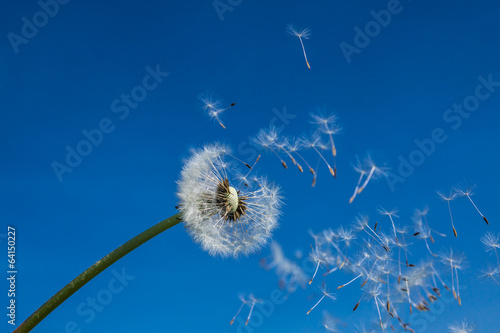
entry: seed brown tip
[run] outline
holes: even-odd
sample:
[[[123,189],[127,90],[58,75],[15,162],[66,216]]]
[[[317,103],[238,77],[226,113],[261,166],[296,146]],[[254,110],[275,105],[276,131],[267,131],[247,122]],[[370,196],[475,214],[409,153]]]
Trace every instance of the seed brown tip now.
[[[233,318],[230,322],[230,326],[231,325],[234,323],[234,319]]]
[[[353,309],[354,312],[358,307],[360,303],[361,302],[358,302]]]
[[[283,161],[281,161],[282,165],[285,169],[288,169],[287,164]]]
[[[459,237],[457,235],[456,229],[455,231],[455,228],[453,228],[453,232],[455,237]]]
[[[489,223],[486,217],[484,215],[483,218],[487,225],[489,225]]]

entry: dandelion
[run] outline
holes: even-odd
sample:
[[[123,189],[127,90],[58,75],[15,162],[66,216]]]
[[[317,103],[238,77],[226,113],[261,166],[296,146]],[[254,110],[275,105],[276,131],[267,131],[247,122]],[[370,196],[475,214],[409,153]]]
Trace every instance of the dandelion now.
[[[449,193],[451,194],[447,196],[440,192],[437,192],[437,193],[441,198],[443,200],[447,202],[449,210],[450,217],[454,235],[457,237],[457,233],[454,225],[453,220],[450,203],[450,201],[454,200],[456,197],[456,193],[452,192]]]
[[[473,191],[475,187],[475,185],[470,186],[472,187],[466,188],[458,187],[455,189],[457,194],[458,195],[462,196],[466,196],[479,214],[483,219],[486,223],[488,226],[489,224],[489,223],[487,219],[480,211],[472,199],[471,196],[474,195]]]
[[[326,288],[326,286],[324,282],[320,288],[320,290],[322,293],[323,294],[319,301],[306,313],[308,314],[322,301],[325,297],[333,301],[337,300],[336,299],[335,295],[331,293],[330,294]]]
[[[279,209],[280,205],[279,188],[263,178],[256,178],[246,187],[241,186],[238,191],[238,178],[233,175],[234,167],[226,159],[229,153],[229,149],[222,145],[217,144],[206,146],[202,149],[195,151],[185,165],[181,173],[181,178],[178,183],[179,188],[178,195],[180,199],[179,209],[182,215],[188,231],[197,243],[201,244],[202,248],[212,255],[230,256],[237,257],[241,254],[247,255],[257,250],[268,241],[273,230],[277,225],[277,219],[280,213]]]
[[[466,321],[465,320],[460,323],[458,323],[450,324],[448,327],[450,333],[470,333],[475,331],[474,326],[470,324]]]
[[[178,182],[179,212],[144,231],[123,244],[92,265],[55,294],[15,329],[16,332],[28,332],[68,298],[111,265],[127,254],[154,237],[183,221],[195,241],[201,244],[203,248],[213,255],[231,256],[236,257],[241,254],[247,255],[258,249],[267,242],[277,224],[281,203],[279,195],[279,188],[264,178],[254,177],[248,189],[237,191],[239,183],[234,181],[237,177],[233,176],[235,168],[224,159],[230,155],[227,147],[215,143],[195,151],[187,161],[181,173],[181,178]],[[254,305],[259,300],[253,299]]]
[[[306,53],[302,39],[309,39],[310,35],[310,30],[309,28],[305,28],[301,30],[297,30],[291,23],[287,27],[286,31],[290,34],[294,36],[298,37],[301,44],[305,60],[308,68],[310,69],[310,67],[309,62],[308,62]]]
[[[220,119],[219,115],[228,109],[236,105],[236,103],[233,103],[228,106],[224,108],[222,100],[216,99],[212,94],[208,93],[204,93],[199,95],[199,99],[203,104],[203,108],[211,118],[215,120],[219,123],[221,127],[226,128]]]

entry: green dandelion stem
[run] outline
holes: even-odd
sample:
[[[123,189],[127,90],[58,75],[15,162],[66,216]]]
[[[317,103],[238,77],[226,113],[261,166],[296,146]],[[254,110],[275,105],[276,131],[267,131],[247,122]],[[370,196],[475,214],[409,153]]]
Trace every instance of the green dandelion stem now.
[[[130,252],[157,235],[181,222],[180,212],[160,222],[131,239],[95,263],[60,290],[39,308],[20,325],[12,333],[29,332],[47,316],[74,293],[82,287],[88,282],[102,272],[111,265]]]

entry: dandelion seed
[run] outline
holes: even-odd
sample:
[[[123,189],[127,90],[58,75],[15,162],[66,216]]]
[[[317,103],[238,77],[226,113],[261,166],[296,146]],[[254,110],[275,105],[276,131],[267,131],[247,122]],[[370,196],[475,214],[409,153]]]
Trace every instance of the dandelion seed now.
[[[475,187],[475,185],[470,186],[472,187],[467,188],[463,188],[459,187],[455,189],[457,194],[458,195],[462,196],[466,196],[479,214],[483,219],[486,223],[488,226],[489,224],[489,223],[487,219],[480,211],[472,199],[471,196],[474,195],[473,191]]]
[[[222,105],[223,105],[221,100],[215,98],[212,94],[208,93],[204,93],[199,95],[199,100],[204,104],[203,108],[211,118],[215,120],[219,123],[221,127],[226,128],[220,119],[219,115],[230,108],[236,105],[236,103],[233,103],[223,109]]]
[[[323,311],[323,318],[322,323],[327,332],[338,332],[337,329],[337,320],[326,311]]]
[[[309,62],[308,62],[306,53],[302,39],[309,39],[310,35],[310,30],[309,28],[305,28],[301,30],[297,30],[291,23],[287,27],[286,31],[290,34],[295,36],[298,37],[301,44],[305,60],[308,68],[310,69],[310,67]]]
[[[458,301],[459,305],[461,305],[461,301],[459,284],[458,271],[459,269],[463,269],[465,261],[465,257],[461,255],[454,254],[452,249],[450,249],[449,253],[443,253],[439,256],[442,263],[448,266],[451,272],[452,293],[453,293],[455,299]],[[457,287],[455,290],[455,282]]]
[[[248,316],[246,320],[245,325],[248,325],[248,323],[251,317],[254,307],[256,303],[262,303],[263,301],[264,300],[256,299],[251,293],[249,296],[249,303],[251,304],[250,306],[251,308]]]
[[[361,174],[356,187],[358,191],[353,195],[349,201],[351,203],[357,195],[361,193],[366,187],[372,178],[375,179],[387,176],[387,172],[388,168],[384,166],[377,166],[374,162],[371,156],[367,155],[367,157],[361,162],[357,157],[357,164],[353,166],[355,170]],[[365,180],[361,186],[359,186],[363,177],[365,174],[367,175]],[[361,173],[360,170],[364,170]]]
[[[473,325],[470,324],[465,320],[460,323],[458,323],[450,324],[448,327],[450,333],[469,333],[474,332],[475,329]]]
[[[319,113],[317,114],[312,113],[311,116],[313,119],[313,124],[319,125],[318,132],[328,135],[329,139],[330,148],[332,152],[334,158],[337,154],[336,146],[333,139],[333,135],[338,134],[342,129],[338,122],[338,119],[336,115],[332,114],[325,116]]]
[[[498,276],[500,272],[499,268],[497,267],[493,267],[490,265],[488,265],[488,267],[486,270],[482,270],[483,275],[482,273],[481,277],[484,278],[491,278],[499,287],[500,285],[500,283],[495,276]]]
[[[237,257],[242,254],[248,255],[266,244],[277,224],[281,202],[279,194],[279,188],[265,179],[256,177],[255,182],[249,183],[249,187],[239,186],[238,178],[232,175],[237,169],[226,160],[228,148],[218,144],[206,146],[202,149],[195,151],[186,163],[181,173],[181,178],[178,183],[179,187],[178,195],[180,199],[180,211],[189,232],[196,242],[201,244],[202,248],[212,255],[230,256]]]
[[[304,147],[312,149],[318,154],[320,158],[326,165],[329,170],[331,175],[335,177],[335,171],[330,165],[326,159],[323,155],[319,150],[320,149],[326,149],[326,146],[321,142],[321,138],[317,135],[314,135],[309,138],[307,137],[303,137],[302,139],[302,143]]]
[[[481,237],[481,241],[485,247],[486,251],[489,252],[494,252],[497,260],[497,266],[500,271],[500,261],[498,251],[500,248],[500,236],[496,236],[490,232],[488,232],[483,236]]]
[[[246,301],[243,294],[241,294],[240,293],[239,298],[242,303],[240,307],[234,317],[231,319],[230,324],[231,326],[234,322],[234,321],[241,311],[245,304],[249,304],[248,303],[247,299]]]
[[[393,211],[388,211],[381,207],[378,210],[379,214],[388,216],[391,222],[394,235],[396,243],[398,243],[397,233],[396,232],[396,228],[392,217],[399,217],[395,214],[398,212],[396,209],[391,210]]]
[[[457,233],[454,225],[453,220],[450,203],[450,201],[454,200],[456,197],[456,193],[452,192],[451,191],[449,196],[447,196],[440,192],[437,192],[437,193],[441,198],[443,200],[447,202],[449,210],[450,217],[454,235],[457,237]]]
[[[301,154],[297,153],[302,147],[302,143],[300,139],[296,138],[294,138],[293,143],[290,144],[288,148],[289,148],[291,154],[294,154],[298,156],[306,165],[309,169],[309,171],[314,175],[312,176],[316,175],[314,170],[304,158]],[[297,163],[300,172],[304,172],[301,165]]]
[[[336,299],[335,295],[328,292],[324,283],[323,284],[320,288],[321,291],[323,295],[322,296],[320,299],[307,313],[308,314],[326,297],[333,301],[337,300]]]
[[[283,167],[287,169],[288,167],[286,163],[276,151],[277,147],[277,143],[279,138],[276,130],[273,126],[268,129],[261,129],[256,136],[252,140],[259,146],[270,151],[280,160]]]

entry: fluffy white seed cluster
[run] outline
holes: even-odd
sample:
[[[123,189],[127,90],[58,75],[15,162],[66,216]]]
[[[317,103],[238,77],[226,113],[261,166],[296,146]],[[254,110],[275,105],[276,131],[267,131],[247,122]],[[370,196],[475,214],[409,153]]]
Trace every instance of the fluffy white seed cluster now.
[[[243,254],[248,255],[256,251],[268,241],[277,225],[281,204],[278,187],[263,178],[241,176],[234,164],[227,161],[229,154],[229,148],[220,144],[213,144],[194,151],[192,155],[186,162],[181,173],[181,178],[178,182],[178,196],[180,200],[179,208],[189,233],[202,248],[214,256],[219,255],[223,257],[231,256],[235,258]]]

